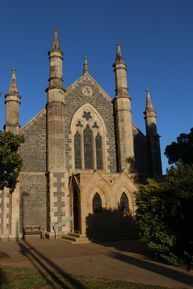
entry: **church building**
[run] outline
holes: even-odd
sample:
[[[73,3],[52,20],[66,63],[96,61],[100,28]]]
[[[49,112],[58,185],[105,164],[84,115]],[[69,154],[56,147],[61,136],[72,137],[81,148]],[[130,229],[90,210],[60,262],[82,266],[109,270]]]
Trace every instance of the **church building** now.
[[[4,129],[15,134],[23,134],[25,141],[20,147],[19,152],[23,160],[23,167],[18,180],[17,186],[12,194],[6,189],[0,193],[0,238],[12,239],[22,237],[24,227],[41,226],[47,238],[65,237],[77,241],[120,238],[129,234],[128,225],[134,222],[136,209],[135,198],[139,183],[144,183],[148,177],[160,178],[162,174],[159,136],[157,132],[156,112],[152,104],[149,88],[146,92],[146,105],[144,114],[146,129],[146,136],[132,123],[131,98],[128,93],[127,76],[127,67],[121,52],[121,46],[117,44],[115,60],[113,66],[115,77],[115,97],[110,97],[89,73],[88,63],[85,57],[83,65],[83,73],[73,84],[66,88],[62,75],[63,53],[60,46],[57,30],[55,28],[52,46],[49,52],[49,77],[47,91],[47,102],[42,110],[23,126],[20,126],[20,110],[21,100],[16,81],[16,72],[13,68],[9,90],[5,97],[6,115]]]

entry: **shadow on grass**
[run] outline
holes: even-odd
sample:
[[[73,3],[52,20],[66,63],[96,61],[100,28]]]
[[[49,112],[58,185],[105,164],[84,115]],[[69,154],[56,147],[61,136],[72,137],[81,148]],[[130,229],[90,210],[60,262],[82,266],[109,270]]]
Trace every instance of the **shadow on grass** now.
[[[193,275],[187,274],[189,273],[179,271],[174,269],[175,268],[170,268],[163,266],[160,264],[156,264],[155,262],[147,260],[138,259],[134,257],[123,254],[119,252],[112,252],[111,256],[117,260],[125,262],[129,264],[143,269],[160,275],[174,280],[178,282],[180,282],[186,285],[193,286]]]
[[[61,288],[68,289],[85,289],[87,288],[83,285],[77,280],[70,275],[65,272],[57,265],[53,262],[46,256],[45,256],[34,247],[24,240],[24,241],[17,240],[17,241],[19,245],[21,254],[27,257],[30,262],[32,263],[35,268],[49,285],[50,285],[50,287],[54,289],[58,288],[58,286],[61,286]]]
[[[7,280],[6,276],[3,270],[0,268],[0,288],[2,288],[3,283]]]

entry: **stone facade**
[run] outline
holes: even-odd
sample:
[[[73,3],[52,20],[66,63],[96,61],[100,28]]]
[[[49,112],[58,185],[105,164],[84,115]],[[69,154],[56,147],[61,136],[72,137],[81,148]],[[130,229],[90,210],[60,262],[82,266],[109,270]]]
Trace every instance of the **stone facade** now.
[[[152,176],[161,177],[161,163],[159,137],[156,126],[156,113],[151,102],[149,89],[147,92],[147,103],[145,111],[146,136],[132,123],[131,106],[131,98],[128,94],[127,77],[127,69],[121,53],[120,45],[117,46],[116,58],[114,65],[116,94],[114,100],[105,92],[89,73],[88,62],[84,59],[83,75],[67,89],[63,87],[62,73],[63,53],[60,48],[57,31],[55,30],[53,43],[49,55],[50,65],[49,82],[47,90],[47,103],[44,109],[23,127],[19,127],[19,113],[20,99],[17,87],[15,69],[12,73],[11,85],[6,97],[6,113],[5,130],[24,135],[25,142],[21,146],[19,151],[24,163],[23,168],[20,174],[17,187],[12,195],[7,189],[0,193],[0,238],[14,238],[21,237],[24,227],[37,225],[43,227],[48,238],[71,235],[85,239],[103,239],[131,237],[136,233],[134,223],[136,207],[135,198],[139,183]]]
[[[66,160],[67,170],[72,169],[71,152],[71,140],[72,136],[70,130],[71,119],[77,110],[83,105],[88,104],[97,110],[101,116],[105,124],[107,131],[107,152],[109,160],[108,170],[111,172],[116,172],[117,166],[116,159],[117,159],[115,143],[115,129],[113,107],[112,100],[102,89],[96,82],[89,74],[84,74],[77,82],[68,88],[66,93],[65,100],[65,117],[66,115],[65,122],[66,123],[65,130],[65,139],[66,141],[65,146],[66,156]],[[83,87],[90,87],[93,94],[90,96],[83,93]]]
[[[22,172],[19,179],[20,185],[20,224],[22,229],[24,226],[33,225],[40,225],[46,229],[47,223],[47,199],[46,182],[46,178],[45,173],[31,172]]]
[[[28,172],[46,172],[46,110],[44,109],[28,123],[24,126],[20,128],[20,132],[24,137],[25,141],[20,148],[20,154],[22,155],[23,163],[23,171]]]

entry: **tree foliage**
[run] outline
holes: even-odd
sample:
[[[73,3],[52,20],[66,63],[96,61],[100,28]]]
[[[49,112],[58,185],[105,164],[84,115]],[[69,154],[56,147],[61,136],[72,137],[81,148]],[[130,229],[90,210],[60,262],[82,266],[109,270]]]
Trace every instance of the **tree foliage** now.
[[[11,192],[13,191],[16,185],[19,174],[22,167],[22,160],[18,152],[18,147],[19,149],[20,144],[24,142],[24,140],[23,136],[15,135],[9,132],[0,132],[0,190],[4,189],[4,187],[5,187],[9,188]]]
[[[172,142],[170,145],[166,146],[165,153],[166,157],[167,156],[169,164],[173,164],[181,161],[182,163],[187,164],[193,164],[193,129],[192,127],[189,134],[187,134],[183,133],[178,136],[180,137],[177,137],[177,142]]]
[[[179,260],[185,260],[185,256],[184,252],[186,252],[189,256],[193,254],[191,244],[193,240],[193,180],[193,165],[185,165],[179,164],[174,168],[170,169],[164,179],[160,182],[150,179],[147,185],[141,185],[137,198],[137,206],[138,206],[136,219],[138,224],[140,237],[148,243],[149,247],[153,249],[159,257],[160,257],[171,263],[175,264]]]
[[[168,169],[167,174],[162,180],[158,181],[149,178],[147,185],[141,186],[137,197],[137,206],[138,206],[136,219],[138,224],[140,237],[148,243],[149,247],[153,249],[157,255],[171,263],[176,264],[179,260],[183,261],[192,260],[193,250],[193,165],[193,127],[188,134],[183,133],[177,138],[177,142],[173,142],[166,147],[165,154],[168,158],[169,164],[175,164],[173,168]]]

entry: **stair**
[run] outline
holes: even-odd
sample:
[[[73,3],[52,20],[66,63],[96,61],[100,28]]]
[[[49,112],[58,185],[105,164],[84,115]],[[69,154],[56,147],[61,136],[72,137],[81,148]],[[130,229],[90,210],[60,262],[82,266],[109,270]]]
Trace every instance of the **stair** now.
[[[89,243],[90,241],[87,237],[82,235],[79,233],[75,233],[71,232],[73,233],[63,234],[61,238],[62,240],[67,241],[73,244],[76,244]]]

